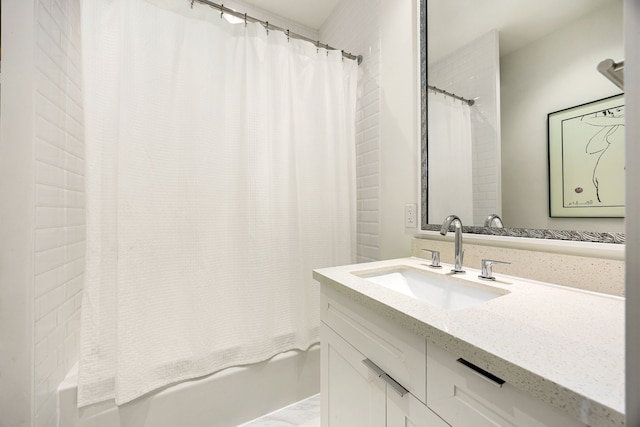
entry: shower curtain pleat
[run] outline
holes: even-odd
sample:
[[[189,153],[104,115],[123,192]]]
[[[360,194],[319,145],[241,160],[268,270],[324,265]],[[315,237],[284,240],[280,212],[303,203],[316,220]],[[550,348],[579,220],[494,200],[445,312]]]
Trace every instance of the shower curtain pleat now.
[[[335,52],[317,51],[315,46],[253,24],[230,24],[206,7],[192,8],[187,1],[95,0],[83,2],[83,65],[86,123],[87,267],[82,312],[78,407],[110,399],[120,405],[165,385],[213,373],[224,368],[262,361],[288,349],[305,349],[319,340],[319,291],[310,274],[313,268],[354,262],[355,247],[355,95],[358,65]]]

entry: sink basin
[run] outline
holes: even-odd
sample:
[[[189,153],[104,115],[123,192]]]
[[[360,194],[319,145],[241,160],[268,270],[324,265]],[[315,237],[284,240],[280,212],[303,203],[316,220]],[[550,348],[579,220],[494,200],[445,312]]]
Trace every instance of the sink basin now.
[[[508,291],[498,288],[456,278],[449,274],[431,273],[407,267],[399,267],[368,272],[359,272],[354,274],[369,281],[435,306],[451,310],[457,310],[471,307],[477,304],[505,295]]]

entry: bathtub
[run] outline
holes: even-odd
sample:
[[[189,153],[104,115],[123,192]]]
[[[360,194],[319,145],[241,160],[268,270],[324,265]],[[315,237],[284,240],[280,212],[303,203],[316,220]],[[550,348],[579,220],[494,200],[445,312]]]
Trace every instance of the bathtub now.
[[[230,368],[199,379],[183,382],[146,395],[118,408],[112,400],[80,409],[77,408],[77,364],[58,389],[58,427],[223,427],[236,426],[315,394],[319,393],[319,344],[306,351],[291,351],[280,354],[267,361],[247,366]]]

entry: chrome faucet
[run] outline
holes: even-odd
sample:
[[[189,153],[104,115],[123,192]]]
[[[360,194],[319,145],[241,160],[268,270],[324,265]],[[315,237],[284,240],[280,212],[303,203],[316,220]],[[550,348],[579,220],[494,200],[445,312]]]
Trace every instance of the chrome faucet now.
[[[487,227],[492,227],[492,223],[493,225],[494,223],[496,228],[504,228],[503,223],[499,215],[497,214],[491,214],[485,219],[484,226]]]
[[[462,223],[459,217],[455,215],[451,215],[444,219],[440,232],[441,235],[446,235],[449,230],[451,224],[453,223],[455,227],[455,247],[454,251],[455,257],[455,262],[454,269],[452,269],[452,272],[457,273],[464,273],[464,270],[462,270],[462,264],[464,252],[462,248]]]

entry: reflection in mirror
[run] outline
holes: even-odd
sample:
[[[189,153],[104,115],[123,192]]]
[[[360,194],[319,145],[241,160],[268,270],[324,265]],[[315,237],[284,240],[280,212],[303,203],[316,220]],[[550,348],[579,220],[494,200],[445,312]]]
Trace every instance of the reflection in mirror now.
[[[597,65],[606,58],[623,59],[622,0],[483,0],[423,0],[421,21],[423,130],[422,146],[422,228],[436,230],[448,214],[458,215],[469,232],[536,237],[623,242],[624,218],[550,218],[549,210],[547,114],[618,94],[620,90],[598,72]],[[485,220],[492,214],[500,215],[504,227],[484,228]],[[473,101],[471,106],[459,98]],[[567,230],[589,230],[583,233]]]

